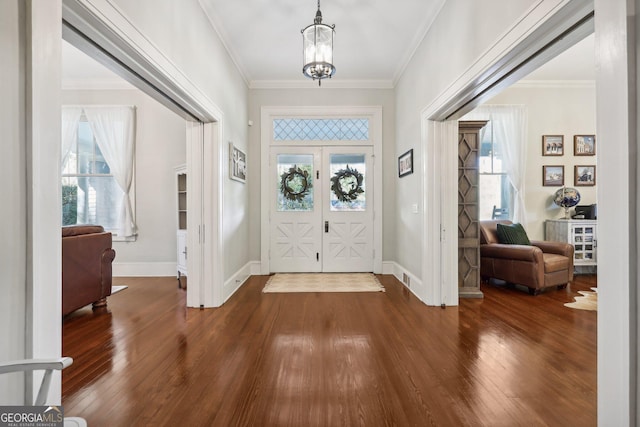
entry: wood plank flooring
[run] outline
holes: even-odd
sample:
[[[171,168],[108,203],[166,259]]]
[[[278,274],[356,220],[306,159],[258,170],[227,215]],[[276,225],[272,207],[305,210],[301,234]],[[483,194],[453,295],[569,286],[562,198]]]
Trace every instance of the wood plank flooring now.
[[[84,417],[90,426],[565,426],[596,426],[596,312],[568,309],[562,303],[573,301],[576,291],[595,286],[596,276],[579,276],[567,290],[548,290],[535,298],[518,289],[483,284],[484,300],[461,300],[459,307],[426,307],[391,276],[379,276],[386,293],[353,293],[261,294],[267,276],[253,276],[221,309],[185,309],[185,291],[177,288],[176,278],[116,278],[114,285],[126,284],[130,288],[110,297],[105,310],[80,309],[63,320],[63,355],[74,357],[74,364],[63,372],[63,404],[66,415]]]

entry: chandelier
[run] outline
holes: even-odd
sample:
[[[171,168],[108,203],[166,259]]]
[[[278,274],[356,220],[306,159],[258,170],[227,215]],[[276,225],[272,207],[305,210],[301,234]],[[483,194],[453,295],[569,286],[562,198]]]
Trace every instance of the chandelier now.
[[[330,26],[322,23],[322,15],[320,9],[320,0],[318,0],[318,9],[315,16],[314,23],[308,26],[302,30],[303,42],[303,74],[308,77],[314,80],[318,79],[320,86],[322,79],[332,77],[336,70],[333,64],[333,38],[335,25]]]

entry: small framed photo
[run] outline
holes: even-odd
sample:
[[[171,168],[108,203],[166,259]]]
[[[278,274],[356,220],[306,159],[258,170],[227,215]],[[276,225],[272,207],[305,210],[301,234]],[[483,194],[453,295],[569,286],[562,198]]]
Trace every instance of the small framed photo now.
[[[562,156],[564,153],[564,135],[542,135],[542,156]]]
[[[244,183],[246,182],[247,165],[246,160],[246,154],[235,146],[231,141],[229,144],[229,168],[230,178],[237,181]]]
[[[595,186],[596,180],[596,165],[576,165],[574,173],[574,186]]]
[[[410,150],[401,155],[398,159],[398,168],[399,178],[409,174],[413,174],[413,149]]]
[[[543,166],[543,186],[564,186],[564,165],[550,165],[548,166]]]
[[[574,156],[591,156],[595,155],[595,135],[574,135]]]

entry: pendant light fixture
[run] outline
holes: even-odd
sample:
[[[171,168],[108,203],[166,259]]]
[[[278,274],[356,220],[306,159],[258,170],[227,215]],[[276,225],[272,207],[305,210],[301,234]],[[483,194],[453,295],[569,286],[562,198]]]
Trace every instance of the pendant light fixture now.
[[[322,15],[320,9],[320,0],[318,0],[318,9],[315,16],[314,23],[308,26],[302,30],[303,42],[303,74],[308,77],[314,80],[318,79],[320,86],[322,79],[332,77],[336,70],[333,64],[333,41],[335,24],[331,26],[322,23]]]

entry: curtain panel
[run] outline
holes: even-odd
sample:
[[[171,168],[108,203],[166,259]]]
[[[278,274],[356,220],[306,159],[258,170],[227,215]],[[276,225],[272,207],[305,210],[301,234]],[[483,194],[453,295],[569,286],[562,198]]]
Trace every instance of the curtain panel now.
[[[526,107],[522,105],[482,105],[464,116],[462,120],[489,120],[493,123],[494,138],[503,150],[503,158],[508,179],[513,189],[513,205],[514,209],[512,217],[514,222],[526,224],[526,213],[524,197],[525,191],[525,177],[527,149],[526,145],[527,125],[527,114]],[[481,130],[481,138],[485,137],[486,127]]]
[[[81,107],[63,107],[63,165],[77,136],[78,123],[83,112],[86,117],[96,142],[118,185],[123,192],[121,210],[118,214],[117,228],[115,234],[121,237],[134,237],[137,233],[137,228],[134,218],[130,193],[133,179],[135,138],[135,106],[83,106]]]

